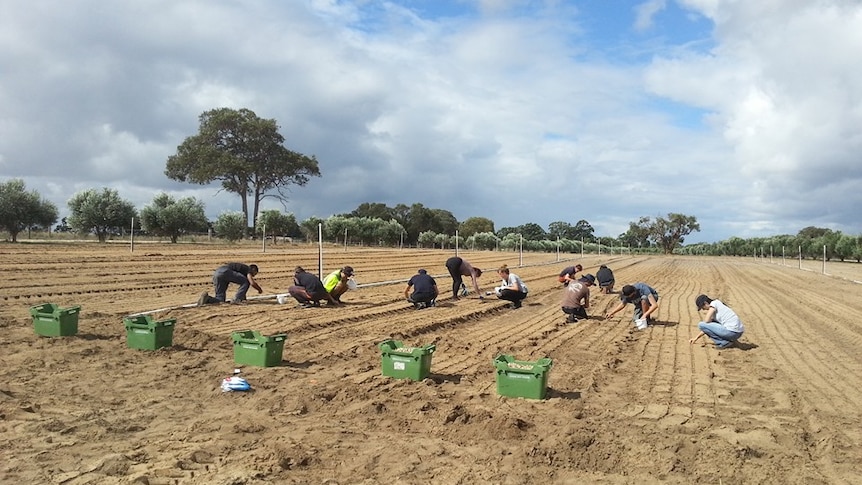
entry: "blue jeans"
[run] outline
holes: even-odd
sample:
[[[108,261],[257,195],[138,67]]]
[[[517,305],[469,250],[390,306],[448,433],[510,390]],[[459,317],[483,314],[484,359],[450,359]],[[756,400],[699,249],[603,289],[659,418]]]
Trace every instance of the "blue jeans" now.
[[[718,323],[714,322],[701,322],[697,325],[699,329],[713,340],[716,346],[720,348],[724,348],[728,346],[733,342],[737,341],[741,337],[742,333],[728,330]]]
[[[226,265],[217,269],[214,274],[213,278],[215,297],[219,302],[225,302],[227,289],[230,283],[234,283],[240,285],[234,297],[234,302],[244,301],[246,298],[246,294],[250,286],[250,284],[247,277],[241,273],[230,269]]]

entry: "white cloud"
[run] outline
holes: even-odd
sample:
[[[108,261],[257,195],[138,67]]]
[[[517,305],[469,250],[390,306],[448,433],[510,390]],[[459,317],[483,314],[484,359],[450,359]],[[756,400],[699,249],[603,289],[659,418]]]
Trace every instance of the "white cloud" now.
[[[197,133],[199,114],[215,107],[247,108],[278,122],[290,148],[318,157],[323,177],[293,191],[289,207],[301,219],[351,211],[362,202],[419,203],[452,211],[459,218],[488,216],[499,226],[587,219],[601,235],[618,235],[639,217],[681,212],[699,217],[706,240],[763,233],[792,232],[812,224],[859,232],[852,211],[810,202],[824,196],[858,207],[860,139],[855,133],[862,111],[862,8],[856,2],[677,0],[678,7],[711,20],[696,43],[666,44],[667,18],[674,14],[665,0],[646,1],[630,12],[600,12],[589,2],[459,1],[437,4],[447,14],[428,18],[410,2],[312,0],[274,3],[247,1],[231,4],[184,2],[105,3],[38,2],[32,6],[7,5],[0,21],[0,130],[0,178],[20,177],[62,207],[75,190],[110,185],[142,207],[160,190],[201,197],[213,218],[236,201],[217,186],[199,187],[164,178],[165,162],[185,137]],[[590,21],[603,16],[643,30],[601,33]],[[631,45],[654,50],[647,59]],[[712,39],[713,47],[704,52],[702,39]]]

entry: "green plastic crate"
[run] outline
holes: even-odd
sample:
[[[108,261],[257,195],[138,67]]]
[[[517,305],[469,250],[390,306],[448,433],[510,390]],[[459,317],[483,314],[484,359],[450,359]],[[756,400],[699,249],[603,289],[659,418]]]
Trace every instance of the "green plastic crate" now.
[[[534,362],[520,361],[509,355],[499,355],[495,360],[497,391],[500,396],[521,397],[531,399],[544,399],[547,389],[548,375],[553,361],[549,358],[543,358]]]
[[[77,306],[62,308],[52,303],[46,303],[29,308],[32,317],[35,333],[42,336],[67,336],[76,335],[78,331],[78,321],[81,306]]]
[[[172,346],[173,333],[176,321],[174,318],[158,321],[153,320],[151,316],[147,315],[141,315],[137,316],[124,318],[127,340],[127,348],[146,350],[155,350],[164,347]]]
[[[232,333],[235,363],[239,365],[247,365],[263,367],[270,367],[275,366],[281,363],[283,356],[283,349],[286,338],[286,334],[276,334],[268,336],[262,336],[259,331],[246,330],[242,330]]]
[[[436,350],[436,346],[432,344],[419,347],[405,347],[402,342],[390,339],[378,344],[382,354],[381,359],[382,375],[400,379],[410,379],[416,381],[421,381],[429,375],[430,371],[432,354]]]

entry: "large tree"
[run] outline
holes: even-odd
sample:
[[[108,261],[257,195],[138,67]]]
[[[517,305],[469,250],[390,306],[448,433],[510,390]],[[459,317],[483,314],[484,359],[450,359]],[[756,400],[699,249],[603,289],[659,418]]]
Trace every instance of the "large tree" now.
[[[461,237],[468,238],[478,233],[494,233],[494,224],[492,220],[484,217],[470,217],[459,224],[459,234]]]
[[[122,233],[125,229],[137,215],[137,211],[132,203],[120,198],[116,190],[104,188],[100,191],[89,189],[75,194],[68,202],[71,213],[68,224],[76,231],[82,233],[95,233],[100,242],[105,242],[111,233]]]
[[[684,242],[684,237],[694,231],[700,231],[700,227],[695,217],[677,213],[668,213],[667,218],[661,217],[657,217],[650,227],[650,238],[654,242],[661,248],[665,254],[671,254],[673,250]]]
[[[9,233],[12,242],[17,242],[17,235],[24,230],[31,227],[44,227],[49,228],[58,219],[58,211],[56,206],[43,198],[34,190],[27,193],[24,181],[20,179],[13,179],[0,184],[0,227]]]
[[[177,200],[165,193],[161,193],[155,196],[151,204],[143,208],[140,213],[142,229],[154,235],[170,237],[171,243],[176,243],[181,235],[191,232],[200,231],[206,231],[208,227],[208,221],[205,214],[203,202],[192,197],[188,197]]]
[[[253,203],[251,222],[257,222],[260,203],[265,197],[273,197],[285,203],[287,199],[287,190],[292,185],[304,186],[311,176],[321,176],[315,156],[310,157],[290,150],[283,145],[285,139],[278,131],[279,127],[274,119],[261,119],[252,110],[221,108],[204,112],[200,117],[199,133],[185,139],[177,149],[177,154],[168,157],[165,173],[170,179],[204,185],[219,179],[224,190],[239,195],[242,203],[242,212],[249,221],[249,197]]]

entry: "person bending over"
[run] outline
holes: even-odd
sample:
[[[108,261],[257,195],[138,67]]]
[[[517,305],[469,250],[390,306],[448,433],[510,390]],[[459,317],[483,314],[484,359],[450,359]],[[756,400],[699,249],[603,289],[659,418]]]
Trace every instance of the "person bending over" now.
[[[463,276],[471,276],[473,286],[480,299],[484,299],[480,291],[478,283],[478,279],[482,274],[482,270],[474,267],[468,262],[459,257],[455,256],[447,259],[445,265],[452,279],[452,288],[453,300],[459,300],[458,292],[463,283]]]

